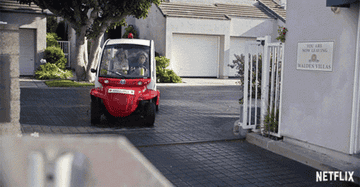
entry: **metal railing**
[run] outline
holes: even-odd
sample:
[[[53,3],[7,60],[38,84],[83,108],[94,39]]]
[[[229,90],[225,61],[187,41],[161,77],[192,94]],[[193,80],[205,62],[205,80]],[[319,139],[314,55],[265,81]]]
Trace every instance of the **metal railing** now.
[[[65,57],[67,60],[66,67],[68,67],[69,69],[70,65],[70,41],[58,41],[59,44],[65,55]]]
[[[284,43],[269,43],[265,45],[265,50],[264,55],[267,59],[263,65],[263,71],[266,78],[264,88],[264,103],[262,109],[267,111],[261,112],[266,115],[262,115],[262,121],[260,129],[262,134],[273,135],[271,136],[281,137],[280,131],[281,119],[281,95],[283,67],[284,57],[283,53],[284,49]]]
[[[242,111],[240,114],[240,118],[234,125],[234,134],[240,127],[243,129],[251,129],[256,132],[260,131],[263,135],[267,134],[277,137],[281,137],[280,131],[281,117],[281,101],[282,73],[284,58],[283,52],[284,44],[280,43],[270,43],[271,39],[269,35],[264,39],[266,43],[256,42],[247,42],[246,45],[245,59],[243,64],[244,68]]]

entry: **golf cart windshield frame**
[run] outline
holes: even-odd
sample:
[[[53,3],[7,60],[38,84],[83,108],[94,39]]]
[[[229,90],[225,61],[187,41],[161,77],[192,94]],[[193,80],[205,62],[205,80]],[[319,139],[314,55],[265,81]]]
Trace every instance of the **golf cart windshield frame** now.
[[[151,68],[151,47],[149,46],[133,44],[114,44],[110,45],[106,45],[103,51],[100,63],[99,77],[113,78],[128,79],[137,79],[150,78],[152,69]]]

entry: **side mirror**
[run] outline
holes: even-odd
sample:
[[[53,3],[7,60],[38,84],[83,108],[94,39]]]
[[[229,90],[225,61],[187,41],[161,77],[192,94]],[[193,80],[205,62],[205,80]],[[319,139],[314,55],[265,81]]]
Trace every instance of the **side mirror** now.
[[[91,72],[94,73],[98,72],[97,71],[96,69],[91,68]]]

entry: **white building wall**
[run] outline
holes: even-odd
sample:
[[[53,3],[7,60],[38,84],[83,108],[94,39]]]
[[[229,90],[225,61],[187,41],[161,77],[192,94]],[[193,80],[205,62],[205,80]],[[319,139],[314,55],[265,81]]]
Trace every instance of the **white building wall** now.
[[[249,18],[240,18],[232,17],[231,20],[230,34],[231,36],[242,37],[262,37],[268,35],[272,36],[272,39],[276,40],[275,39],[277,36],[278,21],[274,19],[269,19]]]
[[[3,21],[8,23],[9,24],[16,24],[20,26],[20,29],[35,29],[36,31],[35,42],[35,60],[34,58],[35,66],[35,70],[39,65],[40,67],[40,59],[42,59],[44,54],[43,53],[46,47],[46,19],[45,15],[37,14],[20,13],[0,12],[0,21]]]
[[[176,70],[171,61],[172,56],[173,36],[175,34],[205,35],[212,36],[220,36],[219,55],[219,78],[226,78],[230,76],[234,76],[234,72],[227,65],[232,63],[234,50],[230,51],[231,43],[231,37],[238,38],[243,38],[248,41],[251,38],[262,37],[266,35],[271,35],[274,41],[276,41],[278,24],[285,24],[280,21],[273,19],[248,18],[240,17],[232,17],[228,20],[202,19],[190,18],[168,17],[165,18],[158,8],[158,7],[152,5],[147,19],[138,19],[129,16],[126,20],[129,25],[133,25],[138,32],[141,39],[153,39],[155,42],[156,51],[170,59],[170,69]],[[226,0],[220,3],[242,2],[242,4],[250,3],[251,4],[256,1],[251,0]],[[202,0],[195,3],[202,3],[206,2],[213,4],[218,1],[206,0]],[[194,3],[190,0],[181,0],[183,2]],[[243,51],[235,51],[240,54],[245,52]],[[238,49],[242,49],[240,46]]]
[[[292,138],[305,142],[345,153],[349,153],[350,127],[351,122],[355,59],[355,53],[357,33],[358,5],[354,4],[349,8],[341,8],[340,13],[336,14],[331,11],[330,7],[326,7],[326,0],[303,0],[301,1],[293,0],[287,2],[287,20],[286,24],[288,31],[286,38],[282,101],[281,135]],[[296,70],[297,58],[297,44],[300,42],[320,42],[334,41],[333,56],[333,72],[301,70]]]
[[[220,20],[204,19],[182,18],[168,17],[166,20],[166,57],[169,58],[171,57],[172,51],[173,33],[189,34],[212,35],[220,36],[220,40],[219,67],[220,77],[228,76],[225,73],[229,59],[230,41],[230,20]],[[174,68],[172,64],[170,58],[170,68]]]
[[[229,64],[233,64],[233,61],[236,60],[235,54],[240,56],[243,54],[245,57],[246,43],[247,42],[254,42],[256,41],[256,37],[239,37],[231,36],[230,42],[231,42],[230,48],[229,63]],[[229,68],[227,68],[229,73],[228,72],[229,77],[235,77],[235,74],[236,76],[238,70],[234,67],[234,68],[227,67]]]
[[[149,11],[148,17],[144,19],[137,19],[131,16],[126,19],[128,25],[133,25],[138,32],[140,40],[141,39],[147,39],[154,40],[155,48],[156,52],[158,52],[161,56],[165,55],[165,18],[164,16],[156,5],[152,5]],[[126,29],[122,28],[122,33],[124,33]]]
[[[184,18],[180,18],[168,17],[166,23],[166,55],[168,58],[171,57],[172,35],[173,33],[196,34],[211,35],[215,35],[220,36],[220,52],[219,54],[220,58],[219,65],[220,77],[225,78],[229,76],[234,76],[228,65],[232,63],[233,57],[232,51],[230,49],[231,42],[230,41],[230,37],[234,37],[253,38],[259,37],[267,35],[273,35],[275,39],[278,34],[273,31],[277,29],[277,21],[272,19],[241,18],[231,18],[231,20],[220,20],[204,19]],[[237,52],[242,54],[242,51]]]

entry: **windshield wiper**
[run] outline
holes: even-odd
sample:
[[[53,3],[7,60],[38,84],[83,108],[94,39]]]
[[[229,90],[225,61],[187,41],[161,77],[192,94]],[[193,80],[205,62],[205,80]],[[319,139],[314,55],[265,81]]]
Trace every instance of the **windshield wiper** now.
[[[118,72],[110,70],[106,70],[112,73],[114,73],[122,78],[126,78],[127,77]]]

